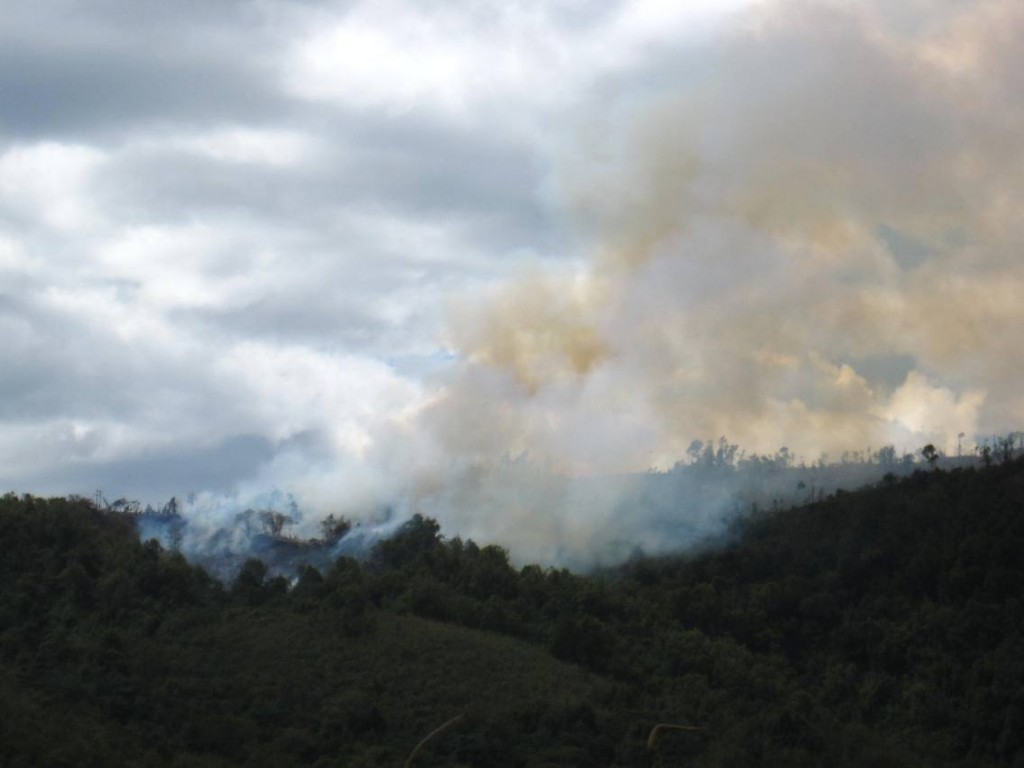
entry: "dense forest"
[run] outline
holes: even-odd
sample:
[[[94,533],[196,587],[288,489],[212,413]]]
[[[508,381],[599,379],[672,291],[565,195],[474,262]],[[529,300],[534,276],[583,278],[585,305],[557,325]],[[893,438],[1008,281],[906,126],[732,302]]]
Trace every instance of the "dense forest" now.
[[[741,516],[717,544],[672,557],[645,558],[587,575],[537,566],[513,567],[504,548],[444,537],[436,521],[416,516],[362,557],[298,567],[294,577],[275,575],[261,560],[249,559],[226,585],[172,549],[138,536],[138,515],[80,499],[0,498],[0,764],[14,766],[399,766],[432,729],[463,716],[421,749],[414,764],[425,766],[945,766],[1024,766],[1024,460],[1007,457],[988,466],[919,470],[855,492],[835,492],[800,507],[766,509]],[[688,731],[650,732],[659,722],[694,726]]]

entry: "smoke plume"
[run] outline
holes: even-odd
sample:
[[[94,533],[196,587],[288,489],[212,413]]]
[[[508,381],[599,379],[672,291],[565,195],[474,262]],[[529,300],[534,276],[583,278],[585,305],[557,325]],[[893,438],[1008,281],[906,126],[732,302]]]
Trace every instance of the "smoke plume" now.
[[[704,76],[673,81],[673,60],[662,61],[658,88],[642,93],[606,91],[600,109],[582,110],[579,133],[558,158],[557,187],[564,211],[587,241],[590,259],[556,274],[532,273],[472,300],[458,300],[450,313],[450,343],[458,357],[416,423],[442,458],[442,478],[423,482],[418,500],[461,529],[536,551],[545,540],[582,553],[622,497],[622,488],[595,490],[583,501],[554,478],[596,476],[671,467],[695,438],[725,434],[749,450],[772,454],[782,445],[811,463],[826,454],[896,445],[902,454],[929,442],[952,454],[960,436],[998,431],[1024,418],[1024,397],[1015,386],[1022,309],[1021,288],[1022,98],[1016,74],[1024,63],[1024,11],[1012,2],[922,4],[920,18],[879,5],[787,2],[751,9],[703,52],[708,64]],[[510,475],[500,462],[524,454],[537,471]],[[681,522],[692,504],[676,500]]]
[[[683,66],[683,52],[662,50],[633,75],[598,84],[574,109],[574,127],[555,144],[549,194],[584,256],[496,282],[486,291],[451,297],[444,343],[453,359],[425,381],[414,406],[374,426],[358,450],[297,471],[281,460],[261,480],[293,486],[305,505],[359,516],[387,507],[399,517],[418,511],[438,517],[447,532],[506,544],[517,559],[585,565],[685,544],[720,531],[747,498],[730,473],[716,487],[646,471],[672,469],[695,440],[726,436],[747,451],[773,456],[785,445],[794,465],[887,446],[911,454],[927,442],[954,456],[962,438],[1005,431],[1024,421],[1024,391],[1019,386],[1024,289],[1024,93],[1024,7],[1014,0],[966,3],[924,0],[911,5],[796,1],[749,6],[699,50],[700,67]]]

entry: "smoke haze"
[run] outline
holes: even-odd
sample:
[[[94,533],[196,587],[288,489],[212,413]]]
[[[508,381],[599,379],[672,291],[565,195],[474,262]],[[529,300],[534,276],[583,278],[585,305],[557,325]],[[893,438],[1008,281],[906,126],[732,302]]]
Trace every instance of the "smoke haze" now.
[[[375,25],[370,11],[352,11],[345,34],[364,34],[360,50],[394,54],[393,70],[343,87],[325,75],[334,66],[320,37],[290,61],[288,89],[310,103],[357,97],[350,125],[378,111],[423,121],[400,125],[424,143],[408,151],[427,164],[432,152],[465,152],[444,168],[470,168],[456,191],[439,186],[444,175],[425,169],[416,178],[422,189],[389,178],[388,147],[372,157],[375,202],[413,194],[399,209],[466,211],[466,224],[448,231],[439,225],[397,223],[377,208],[359,207],[362,224],[337,224],[336,208],[317,212],[309,226],[403,255],[387,271],[361,273],[357,259],[342,274],[326,256],[307,263],[311,279],[301,269],[265,295],[257,282],[192,284],[188,269],[149,299],[167,303],[181,322],[214,328],[202,338],[233,339],[194,349],[175,337],[166,347],[175,351],[138,368],[177,377],[177,361],[215,359],[195,375],[223,407],[203,408],[182,397],[188,427],[167,423],[168,440],[196,440],[202,430],[239,422],[257,436],[249,442],[253,459],[222,480],[238,509],[272,487],[291,492],[314,516],[330,512],[389,521],[420,512],[439,518],[446,532],[507,545],[517,559],[580,565],[625,558],[636,546],[650,551],[682,546],[723,530],[750,490],[648,479],[642,488],[636,475],[677,464],[694,440],[725,436],[748,452],[773,455],[784,445],[798,462],[894,445],[900,455],[930,442],[948,454],[1024,424],[1024,390],[1019,386],[1024,297],[1024,9],[1017,0],[892,2],[787,1],[732,5],[713,20],[689,21],[698,31],[678,39],[660,33],[648,3],[624,4],[617,12],[555,21],[529,15],[503,18],[490,90],[465,73],[477,49],[454,47],[443,57],[433,37],[472,24],[469,14],[397,24],[393,39]],[[301,166],[304,153],[323,159],[322,147],[286,133],[226,142],[235,151]],[[307,325],[353,328],[342,354],[324,343],[280,346],[280,336],[310,334]],[[404,34],[433,65],[395,96],[385,84],[405,76]],[[126,335],[160,336],[166,326],[125,311],[112,297],[107,308]],[[48,227],[81,227],[95,212],[72,201],[54,207]],[[0,157],[0,182],[30,172],[34,156],[11,151]],[[539,40],[536,60],[556,64],[549,82],[529,57],[502,58],[525,39]],[[61,162],[84,176],[103,158],[85,149],[64,152]],[[252,316],[253,298],[268,327],[240,339],[234,325]],[[277,270],[283,241],[321,248],[291,233],[257,263]],[[334,280],[354,288],[351,299],[334,304],[319,286]],[[215,309],[196,316],[203,289],[217,285]],[[22,245],[0,240],[0,259],[15,264]],[[150,231],[147,249],[183,248]],[[500,258],[466,267],[491,242]],[[506,191],[518,184],[531,185],[528,205]],[[347,78],[371,77],[370,66],[345,70]],[[29,438],[8,425],[5,445]],[[586,30],[572,41],[555,33],[571,27]],[[50,300],[73,304],[76,296],[50,291]],[[260,251],[258,231],[244,239],[252,252]],[[234,271],[227,244],[219,271]],[[376,279],[393,286],[373,301]],[[178,401],[157,385],[156,394],[174,408]],[[351,324],[334,306],[363,318]]]

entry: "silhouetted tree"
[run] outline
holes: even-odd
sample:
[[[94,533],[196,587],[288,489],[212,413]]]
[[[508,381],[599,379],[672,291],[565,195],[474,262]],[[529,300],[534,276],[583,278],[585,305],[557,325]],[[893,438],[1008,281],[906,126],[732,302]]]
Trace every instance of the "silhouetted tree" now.
[[[320,527],[322,538],[327,541],[333,541],[341,539],[348,533],[351,528],[351,523],[343,516],[337,516],[330,514],[320,522]]]
[[[921,449],[921,454],[933,469],[935,468],[939,455],[937,450],[934,445],[929,443]]]
[[[883,447],[877,452],[876,457],[879,464],[884,468],[890,471],[896,467],[897,461],[895,446],[889,445]]]
[[[273,536],[279,536],[282,534],[284,527],[293,523],[293,518],[280,512],[270,510],[259,513],[259,518],[265,532]]]

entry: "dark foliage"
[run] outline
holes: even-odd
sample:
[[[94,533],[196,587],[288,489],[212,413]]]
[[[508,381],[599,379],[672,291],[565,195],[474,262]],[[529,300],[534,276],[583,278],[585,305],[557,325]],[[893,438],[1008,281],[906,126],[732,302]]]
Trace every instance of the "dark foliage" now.
[[[1007,460],[986,468],[925,471],[795,509],[754,514],[737,523],[726,545],[698,554],[635,562],[587,577],[537,566],[514,568],[503,548],[443,537],[436,522],[417,515],[362,562],[342,557],[327,569],[300,566],[293,581],[273,575],[260,560],[247,561],[229,589],[154,542],[138,542],[130,512],[97,509],[90,501],[7,496],[0,500],[0,763],[7,765],[264,765],[285,766],[398,765],[427,732],[461,711],[468,716],[423,753],[417,764],[500,766],[694,765],[699,766],[1024,765],[1024,461]],[[666,735],[657,754],[647,754],[646,736],[658,721],[700,725],[705,731]]]

